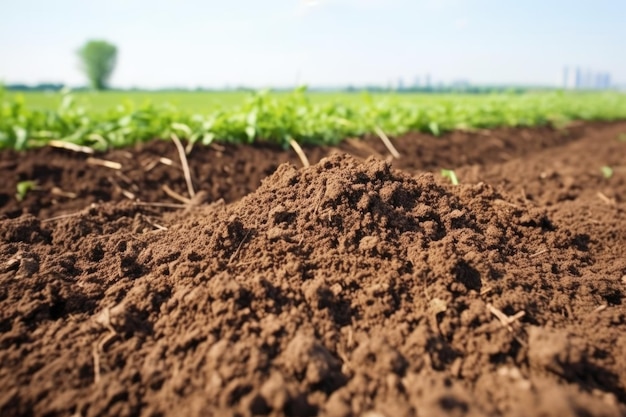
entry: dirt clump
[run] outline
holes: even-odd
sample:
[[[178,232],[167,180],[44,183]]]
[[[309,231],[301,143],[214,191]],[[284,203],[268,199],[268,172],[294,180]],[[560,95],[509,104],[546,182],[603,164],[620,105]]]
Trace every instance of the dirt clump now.
[[[593,237],[571,226],[566,216],[513,198],[484,183],[453,186],[431,174],[408,175],[373,157],[363,162],[345,155],[334,155],[305,170],[284,163],[252,193],[232,204],[221,202],[166,214],[130,203],[97,205],[70,217],[44,222],[29,216],[3,220],[0,247],[0,401],[1,415],[162,416],[166,415],[377,416],[407,415],[626,416],[626,352],[623,263],[608,271],[597,265],[603,254]]]

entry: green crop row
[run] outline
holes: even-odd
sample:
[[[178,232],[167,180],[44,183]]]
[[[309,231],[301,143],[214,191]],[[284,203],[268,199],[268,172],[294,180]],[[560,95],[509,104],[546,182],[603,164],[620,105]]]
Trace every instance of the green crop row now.
[[[364,94],[361,100],[343,104],[338,101],[312,102],[303,87],[289,94],[277,96],[264,92],[253,93],[239,106],[217,109],[207,114],[196,114],[167,105],[145,104],[137,107],[128,103],[119,105],[105,112],[90,112],[82,105],[77,104],[72,93],[64,93],[60,105],[54,110],[30,109],[20,96],[10,98],[0,96],[0,148],[24,149],[46,145],[50,140],[59,140],[100,150],[125,146],[154,138],[169,138],[173,134],[193,142],[209,144],[215,141],[234,143],[272,142],[287,147],[292,139],[302,144],[333,145],[345,138],[359,136],[379,130],[394,136],[411,131],[428,132],[437,135],[450,130],[509,126],[562,125],[571,120],[613,120],[626,118],[626,95],[614,92],[596,93],[541,92],[517,95],[509,94],[485,95],[479,99],[467,100],[462,96],[447,96],[443,99],[423,100],[415,102],[389,97],[378,99]]]

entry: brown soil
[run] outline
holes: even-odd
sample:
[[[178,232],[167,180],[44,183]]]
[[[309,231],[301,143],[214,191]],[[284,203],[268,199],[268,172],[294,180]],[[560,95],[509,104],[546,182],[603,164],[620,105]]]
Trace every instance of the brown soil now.
[[[0,153],[0,211],[5,216],[0,222],[0,416],[205,416],[209,415],[334,416],[626,416],[626,143],[616,140],[626,129],[626,122],[577,126],[566,130],[513,129],[451,134],[440,139],[417,134],[393,140],[403,156],[391,164],[366,155],[387,155],[377,138],[343,144],[340,149],[306,149],[314,165],[303,170],[280,162],[300,163],[292,153],[267,147],[195,147],[189,158],[197,190],[203,190],[204,197],[176,210],[137,203],[128,197],[159,203],[178,203],[163,192],[162,184],[186,196],[186,187],[172,143],[156,142],[96,157],[121,163],[121,170],[87,165],[85,156],[48,148],[23,154]],[[37,180],[39,187],[19,203],[14,196],[17,181]],[[454,168],[462,183],[455,187],[437,173],[439,168]],[[605,179],[600,168],[611,165],[614,175]],[[157,161],[160,156],[175,161],[171,167]]]

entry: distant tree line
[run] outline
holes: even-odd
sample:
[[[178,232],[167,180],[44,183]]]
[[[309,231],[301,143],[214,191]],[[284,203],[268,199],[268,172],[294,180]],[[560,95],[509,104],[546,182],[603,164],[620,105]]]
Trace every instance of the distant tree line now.
[[[409,94],[413,93],[426,94],[490,94],[497,93],[522,94],[531,91],[541,91],[558,90],[552,87],[537,86],[493,85],[470,85],[458,86],[441,84],[436,86],[424,87],[417,87],[393,88],[376,85],[333,87],[311,87],[306,90],[310,91],[321,92],[356,93],[366,92],[375,93],[386,93]],[[251,87],[237,86],[238,87],[216,88],[199,87],[195,88],[177,88],[173,87],[152,89],[147,89],[134,87],[130,88],[108,88],[109,91],[142,91],[165,92],[221,92],[225,91],[252,92],[259,90]],[[68,86],[62,83],[53,83],[48,82],[37,84],[7,84],[3,87],[8,91],[58,91]],[[86,91],[91,90],[93,86],[83,86],[79,87],[71,87],[72,91]],[[292,91],[294,87],[283,87],[281,88],[273,88],[272,91]]]
[[[7,84],[4,86],[6,90],[17,91],[57,91],[62,89],[66,86],[60,83],[40,83],[35,85],[21,84]]]
[[[535,87],[519,86],[501,85],[503,86],[465,85],[461,86],[440,84],[436,86],[412,86],[400,88],[377,86],[347,86],[340,91],[351,92],[361,92],[363,91],[385,93],[391,92],[400,93],[444,94],[460,93],[463,94],[475,94],[508,93],[519,94],[527,92],[531,90],[548,90],[554,88],[546,87]]]
[[[545,87],[505,86],[468,86],[461,88],[452,86],[420,87],[409,87],[401,89],[372,85],[366,86],[326,87],[310,87],[307,91],[326,92],[335,92],[358,93],[362,92],[381,93],[388,93],[393,92],[401,94],[419,93],[426,94],[451,94],[455,93],[468,94],[485,94],[500,93],[521,94],[529,91],[546,90],[555,90],[555,88]],[[154,89],[144,89],[135,87],[131,88],[106,88],[110,91],[132,91],[177,92],[222,92],[226,91],[253,92],[257,90],[256,88],[240,86],[242,87],[220,88],[207,88],[203,87],[191,88],[175,88],[177,87]],[[6,84],[4,88],[9,91],[59,91],[66,87],[64,83],[42,83],[30,85],[29,84]],[[83,86],[79,87],[71,87],[72,91],[87,91],[93,88],[89,86]],[[294,89],[286,87],[284,88],[275,88],[271,91],[291,91]]]

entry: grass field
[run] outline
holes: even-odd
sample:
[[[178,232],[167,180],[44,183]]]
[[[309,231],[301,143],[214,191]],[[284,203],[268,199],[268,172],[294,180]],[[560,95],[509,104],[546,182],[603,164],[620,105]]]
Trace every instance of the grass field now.
[[[170,105],[181,111],[196,113],[208,113],[220,108],[231,108],[242,104],[253,93],[242,91],[218,91],[212,92],[204,91],[196,92],[192,91],[160,92],[134,91],[112,91],[108,92],[73,92],[76,103],[91,112],[102,112],[110,110],[121,104],[136,108],[149,103],[157,106]],[[489,95],[435,94],[393,93],[371,93],[370,96],[376,101],[383,101],[392,100],[408,104],[429,105],[452,102],[470,105],[478,105],[486,103]],[[34,110],[54,110],[58,108],[62,100],[62,94],[55,92],[7,92],[5,98],[9,101],[23,99],[27,108]],[[356,92],[352,93],[344,92],[308,92],[307,96],[313,104],[322,104],[338,102],[347,105],[358,105],[364,101],[364,93]],[[278,98],[289,95],[291,92],[272,92],[271,96]]]
[[[211,111],[218,107],[231,107],[242,103],[249,94],[245,92],[179,92],[112,91],[108,92],[73,92],[77,103],[90,111],[99,112],[107,111],[121,104],[129,104],[133,107],[139,107],[147,103],[151,103],[156,105],[169,104],[185,111],[202,113]],[[55,110],[61,102],[62,94],[54,92],[7,92],[6,95],[9,100],[14,100],[20,96],[24,99],[26,106],[34,110]]]

